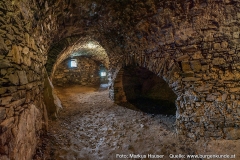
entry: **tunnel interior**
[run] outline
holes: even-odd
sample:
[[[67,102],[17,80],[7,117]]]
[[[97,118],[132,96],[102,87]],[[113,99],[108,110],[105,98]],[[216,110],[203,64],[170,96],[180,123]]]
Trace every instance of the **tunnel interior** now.
[[[150,78],[139,78],[136,72],[130,70],[118,74],[122,67],[133,63],[146,68],[164,79],[177,95],[176,106],[178,110],[176,117],[176,131],[178,135],[194,141],[201,140],[235,140],[240,140],[240,58],[240,31],[239,27],[240,15],[240,0],[149,0],[145,1],[137,0],[132,1],[122,0],[111,1],[73,0],[49,0],[43,1],[29,0],[1,0],[0,5],[0,101],[0,159],[7,159],[30,160],[41,140],[41,134],[47,132],[49,119],[47,108],[56,107],[51,82],[58,65],[72,54],[76,56],[90,55],[93,60],[101,62],[97,67],[102,64],[106,66],[108,73],[93,72],[97,75],[101,74],[107,76],[109,80],[109,98],[115,102],[132,102],[137,99],[151,98],[153,100],[160,100],[153,95],[163,90],[155,91],[151,85],[156,83],[145,84]],[[226,147],[228,152],[232,151],[237,148],[239,153],[240,146]],[[112,122],[114,119],[105,119],[104,122]],[[46,97],[51,100],[51,104],[45,101]],[[71,76],[72,81],[78,73]],[[126,76],[127,73],[134,77]],[[212,154],[222,153],[218,151]],[[81,84],[87,83],[84,80]]]
[[[130,104],[132,105],[127,105],[128,107],[137,109],[147,113],[154,114],[174,115],[176,114],[176,110],[175,101],[177,97],[175,93],[171,90],[166,82],[155,74],[147,69],[143,67],[133,66],[126,66],[125,68],[124,66],[123,79],[123,90],[124,90],[127,102],[126,104]]]
[[[72,58],[68,58],[61,63],[57,68],[53,78],[53,84],[57,86],[77,85],[83,85],[81,86],[89,85],[96,86],[100,85],[100,79],[99,72],[100,66],[99,62],[97,62],[87,57],[74,57]]]
[[[54,86],[63,87],[74,85],[85,86],[92,86],[98,88],[103,86],[106,88],[108,81],[107,74],[108,76],[108,58],[106,53],[104,49],[97,41],[89,40],[79,40],[78,43],[74,44],[68,48],[62,51],[61,55],[56,59],[52,58],[47,62],[55,61],[54,66],[52,71],[48,70],[51,72],[51,78]],[[56,46],[52,47],[52,50],[59,48],[57,44]]]

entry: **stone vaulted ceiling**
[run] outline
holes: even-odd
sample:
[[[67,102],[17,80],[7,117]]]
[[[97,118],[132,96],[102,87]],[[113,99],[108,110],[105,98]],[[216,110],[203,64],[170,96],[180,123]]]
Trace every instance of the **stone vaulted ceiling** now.
[[[83,56],[88,57],[92,59],[101,63],[108,68],[109,66],[109,59],[107,54],[104,48],[97,42],[92,40],[93,39],[83,38],[78,39],[75,41],[71,41],[75,38],[74,37],[68,38],[67,38],[63,40],[52,46],[48,54],[48,58],[46,66],[46,68],[51,78],[55,71],[58,65],[64,60],[69,57],[73,58],[79,56]]]
[[[47,128],[46,106],[43,101],[44,82],[47,68],[49,76],[57,63],[73,53],[73,49],[77,50],[91,41],[96,42],[104,49],[103,56],[99,56],[98,52],[87,52],[93,55],[97,53],[96,59],[108,65],[109,92],[110,98],[124,97],[124,91],[120,83],[117,89],[114,83],[116,78],[122,77],[121,68],[128,65],[136,65],[145,68],[164,79],[177,96],[176,105],[177,110],[176,117],[176,126],[177,134],[189,137],[195,140],[202,138],[240,139],[240,105],[239,101],[240,93],[240,60],[239,56],[240,46],[240,4],[239,0],[93,0],[1,0],[0,5],[0,123],[0,159],[31,159],[43,130]]]

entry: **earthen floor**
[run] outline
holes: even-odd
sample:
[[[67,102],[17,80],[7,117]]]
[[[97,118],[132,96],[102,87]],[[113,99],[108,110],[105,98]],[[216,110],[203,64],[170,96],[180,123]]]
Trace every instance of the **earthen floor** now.
[[[163,155],[164,160],[170,159],[170,157],[174,155],[201,154],[205,155],[218,154],[236,154],[236,160],[240,160],[240,155],[239,151],[240,145],[239,141],[214,140],[210,141],[199,141],[191,145],[183,140],[179,141],[175,131],[175,117],[173,116],[146,114],[142,112],[133,110],[114,104],[108,97],[108,90],[101,90],[91,87],[72,86],[65,88],[56,88],[57,93],[62,103],[63,107],[56,121],[49,121],[49,131],[48,136],[44,138],[45,140],[43,149],[38,151],[39,152],[36,159],[69,160],[107,160],[122,159],[127,156],[125,159],[147,159],[154,155]],[[187,159],[186,158],[178,158],[180,159]]]

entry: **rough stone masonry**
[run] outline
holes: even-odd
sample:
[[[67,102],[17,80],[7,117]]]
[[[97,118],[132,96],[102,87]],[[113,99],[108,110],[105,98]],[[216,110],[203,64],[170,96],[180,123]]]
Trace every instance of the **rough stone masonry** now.
[[[99,68],[99,64],[96,63],[96,62],[89,58],[85,57],[75,57],[75,58],[77,61],[77,67],[71,68],[69,63],[71,60],[72,59],[68,58],[60,64],[55,72],[55,73],[52,80],[53,80],[53,84],[57,86],[63,86],[67,84],[76,84],[84,86],[87,85],[100,85]]]
[[[44,77],[46,73],[45,65],[50,76],[53,66],[58,60],[58,55],[66,53],[69,46],[87,43],[89,39],[97,41],[105,50],[109,59],[109,68],[110,97],[116,101],[121,101],[116,98],[124,96],[124,92],[114,92],[121,89],[121,85],[115,85],[115,80],[122,67],[129,65],[137,65],[148,69],[165,80],[178,97],[176,101],[177,113],[176,129],[179,135],[183,135],[196,140],[201,138],[234,139],[240,139],[240,72],[240,28],[240,0],[148,0],[144,1],[136,0],[94,0],[11,0],[1,0],[0,5],[0,159],[5,160],[9,159],[28,160],[32,158],[41,135],[47,127],[47,118],[46,107],[43,101]]]

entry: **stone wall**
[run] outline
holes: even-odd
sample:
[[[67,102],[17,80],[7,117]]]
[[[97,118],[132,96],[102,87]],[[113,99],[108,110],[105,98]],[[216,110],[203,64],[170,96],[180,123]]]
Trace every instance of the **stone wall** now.
[[[240,90],[239,82],[240,78],[240,60],[239,56],[240,46],[239,26],[240,12],[240,2],[236,0],[172,0],[160,1],[148,0],[144,2],[136,0],[130,1],[121,0],[117,1],[63,0],[44,1],[28,0],[16,1],[2,0],[0,4],[0,122],[0,159],[31,159],[40,134],[45,126],[44,113],[46,109],[43,103],[43,86],[45,70],[44,66],[48,58],[48,50],[63,39],[74,36],[73,41],[64,47],[55,48],[56,52],[49,54],[55,58],[72,43],[81,41],[81,36],[98,41],[105,50],[109,59],[110,98],[114,99],[114,95],[123,101],[114,89],[119,84],[114,82],[116,77],[122,77],[121,68],[127,65],[132,64],[146,68],[165,80],[177,96],[177,130],[179,135],[186,135],[194,139],[209,138],[240,139],[240,106],[239,102]],[[48,66],[54,66],[55,60]]]
[[[22,160],[31,160],[36,148],[40,141],[40,135],[46,131],[47,125],[46,107],[43,101],[44,75],[45,71],[44,66],[47,58],[46,51],[51,34],[48,34],[49,30],[54,31],[51,27],[47,29],[47,26],[38,26],[37,24],[42,23],[39,18],[37,18],[40,9],[36,2],[24,1],[14,1],[4,0],[0,2],[0,83],[0,159],[3,160],[13,159]],[[48,24],[47,18],[45,17],[44,23]],[[46,10],[47,9],[42,9],[42,15]]]
[[[70,64],[71,58],[69,58],[65,60],[58,66],[53,78],[53,84],[57,86],[65,86],[73,84],[84,85],[82,86],[89,85],[100,85],[100,64],[99,64],[91,59],[86,57],[76,57],[72,58],[77,60],[77,67],[75,68],[71,68]]]
[[[217,1],[207,2],[199,1],[194,4],[189,4],[191,7],[184,3],[188,9],[184,13],[181,17],[178,13],[183,13],[179,10],[181,5],[173,10],[170,5],[160,9],[156,15],[141,21],[137,24],[135,32],[127,43],[128,45],[125,50],[129,54],[124,57],[123,66],[133,64],[147,68],[164,79],[178,96],[176,105],[177,109],[177,130],[179,135],[185,135],[193,139],[208,138],[240,139],[240,117],[239,95],[238,91],[239,71],[238,67],[239,63],[239,29],[236,25],[238,20],[239,2],[235,1]],[[122,77],[121,66],[119,66],[111,73],[113,81],[116,77],[117,82],[113,84],[110,88],[111,97],[116,97],[117,101],[124,97],[123,92],[119,92],[119,82],[118,77]],[[156,19],[160,17],[167,17],[170,19]]]
[[[43,91],[44,99],[44,104],[46,105],[46,109],[47,113],[44,113],[48,115],[46,116],[52,119],[56,119],[58,115],[59,110],[63,108],[62,107],[60,99],[59,99],[49,78],[46,75],[44,83],[44,93]]]

